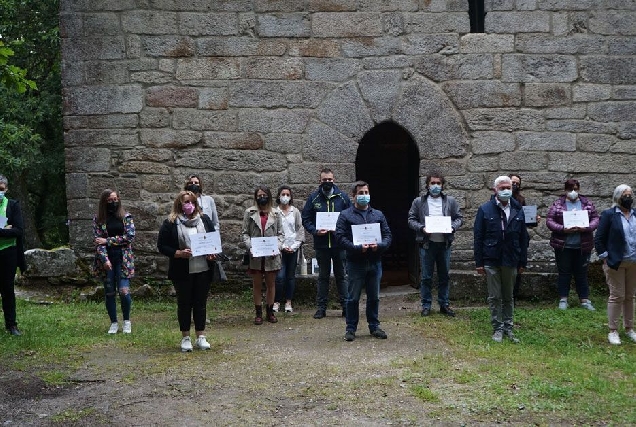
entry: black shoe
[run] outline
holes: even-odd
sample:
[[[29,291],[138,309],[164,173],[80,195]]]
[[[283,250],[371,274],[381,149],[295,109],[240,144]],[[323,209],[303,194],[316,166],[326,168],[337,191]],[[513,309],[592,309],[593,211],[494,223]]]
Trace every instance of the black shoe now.
[[[355,332],[351,331],[346,331],[344,338],[346,342],[347,341],[350,342],[355,340]]]
[[[322,309],[318,309],[314,315],[314,319],[320,319],[326,317],[326,310]]]
[[[426,317],[430,315],[430,308],[423,308],[421,312],[421,316],[424,317]]]
[[[342,310],[341,316],[344,318],[346,317],[346,310],[344,307]]]
[[[376,338],[381,339],[387,339],[387,335],[382,329],[378,328],[370,332],[371,335]]]
[[[22,335],[17,326],[13,326],[7,329],[8,333],[14,336],[20,336]]]
[[[445,315],[449,317],[455,317],[456,315],[456,313],[451,309],[449,305],[444,305],[446,306],[440,306],[440,313]]]

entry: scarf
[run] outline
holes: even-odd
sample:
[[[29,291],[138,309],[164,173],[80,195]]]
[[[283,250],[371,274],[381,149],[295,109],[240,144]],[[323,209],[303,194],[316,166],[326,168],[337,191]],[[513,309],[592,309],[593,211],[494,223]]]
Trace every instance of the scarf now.
[[[200,216],[197,215],[192,218],[188,218],[183,215],[179,215],[176,221],[177,225],[179,249],[191,248],[191,243],[188,228],[196,228],[197,233],[204,233],[206,232],[204,224]],[[189,273],[191,274],[206,271],[209,269],[206,258],[203,254],[202,256],[194,256],[189,259]]]

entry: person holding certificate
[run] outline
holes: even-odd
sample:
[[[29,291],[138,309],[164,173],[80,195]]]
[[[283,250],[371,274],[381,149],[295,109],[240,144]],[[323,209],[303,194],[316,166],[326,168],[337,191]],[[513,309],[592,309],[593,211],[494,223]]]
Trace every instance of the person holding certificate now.
[[[426,178],[427,190],[426,194],[413,200],[408,216],[408,226],[416,232],[416,240],[419,246],[421,273],[420,291],[422,311],[420,316],[429,316],[432,302],[432,286],[434,269],[437,265],[438,285],[438,301],[440,308],[440,313],[453,318],[456,312],[450,308],[449,295],[449,277],[451,245],[454,239],[454,233],[463,223],[463,217],[456,199],[445,194],[442,190],[446,180],[440,172],[430,172]],[[435,229],[435,221],[444,219],[447,226]]]
[[[621,314],[623,315],[623,324],[626,334],[632,341],[636,342],[636,333],[634,329],[634,297],[636,289],[636,212],[633,201],[633,190],[627,185],[623,184],[616,187],[613,193],[613,203],[612,207],[602,212],[595,238],[595,247],[600,259],[603,259],[603,268],[609,289],[609,297],[607,306],[609,331],[608,338],[610,345],[620,345],[621,341],[617,329]]]
[[[344,339],[349,342],[355,340],[359,316],[359,300],[363,288],[367,296],[366,307],[366,316],[370,333],[374,338],[387,339],[387,334],[380,328],[379,313],[379,302],[380,282],[382,275],[382,266],[381,257],[391,244],[392,236],[386,218],[382,212],[369,206],[370,196],[368,183],[358,180],[353,186],[352,193],[354,200],[354,205],[344,210],[340,214],[337,222],[335,235],[339,245],[346,250],[348,282],[348,295],[346,303],[346,329]]]
[[[105,188],[100,197],[97,216],[93,219],[93,234],[96,251],[93,267],[95,273],[101,275],[104,284],[105,296],[105,304],[111,323],[108,334],[116,334],[119,328],[116,305],[116,293],[119,293],[123,319],[122,333],[131,334],[130,310],[131,310],[130,280],[134,275],[134,258],[132,246],[135,236],[135,228],[132,215],[124,210],[118,192]]]
[[[280,211],[274,208],[271,191],[268,187],[261,185],[254,192],[254,199],[255,205],[247,209],[244,214],[242,232],[243,240],[250,254],[248,274],[252,275],[253,283],[253,299],[255,307],[255,314],[254,325],[263,325],[262,300],[262,283],[264,278],[266,286],[266,309],[267,321],[273,323],[278,322],[273,310],[273,305],[275,301],[275,280],[278,272],[281,268],[281,256],[280,251],[284,242],[283,228]]]
[[[594,246],[593,232],[599,225],[599,216],[593,203],[587,198],[579,194],[580,186],[579,181],[575,179],[569,179],[564,184],[565,194],[553,202],[547,214],[546,225],[551,231],[550,245],[554,248],[558,273],[557,286],[560,300],[557,308],[564,310],[568,308],[568,298],[570,291],[570,283],[573,275],[581,307],[591,311],[595,310],[589,299],[589,287],[587,273],[591,252]]]
[[[190,333],[192,319],[194,319],[196,338],[195,346],[203,351],[211,348],[204,334],[206,321],[206,306],[213,270],[208,263],[217,259],[215,254],[205,254],[194,256],[191,243],[192,237],[200,233],[208,233],[216,230],[209,216],[202,213],[195,194],[190,191],[181,191],[175,199],[169,216],[163,223],[159,232],[157,244],[159,252],[169,258],[168,278],[172,281],[177,294],[177,314],[182,337],[181,342],[181,352],[191,352],[193,348]]]

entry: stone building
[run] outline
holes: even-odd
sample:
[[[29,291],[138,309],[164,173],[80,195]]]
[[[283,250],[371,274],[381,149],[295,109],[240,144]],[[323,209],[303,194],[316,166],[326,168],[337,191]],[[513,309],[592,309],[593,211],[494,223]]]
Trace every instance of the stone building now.
[[[472,225],[477,206],[488,198],[495,176],[517,171],[522,175],[526,198],[544,215],[569,176],[581,180],[582,193],[591,197],[599,209],[609,208],[612,189],[621,182],[635,185],[636,97],[636,0],[243,0],[61,0],[60,22],[62,39],[67,188],[72,248],[84,255],[90,252],[91,220],[102,188],[116,187],[135,218],[137,229],[136,248],[141,275],[162,276],[166,264],[155,248],[157,230],[188,173],[200,173],[207,191],[217,201],[226,253],[237,258],[243,251],[237,246],[244,207],[250,205],[255,184],[265,183],[273,188],[286,182],[294,188],[298,207],[317,185],[319,168],[329,165],[344,190],[357,178],[370,182],[373,205],[385,211],[396,240],[385,264],[416,276],[416,251],[405,221],[410,202],[421,192],[427,170],[439,168],[448,176],[447,192],[460,200],[467,220],[456,241],[453,262],[456,269],[472,270]],[[532,232],[532,270],[549,271],[553,255],[547,243],[548,232],[544,224]],[[485,21],[478,7],[485,7]]]

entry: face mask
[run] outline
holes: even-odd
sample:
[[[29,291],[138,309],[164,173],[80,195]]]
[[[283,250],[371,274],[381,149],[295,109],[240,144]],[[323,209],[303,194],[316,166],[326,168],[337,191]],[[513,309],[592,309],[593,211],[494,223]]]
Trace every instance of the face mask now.
[[[291,199],[289,196],[280,196],[279,199],[281,204],[286,205],[288,205]]]
[[[269,201],[269,198],[266,196],[261,196],[256,199],[258,205],[262,207],[267,205]]]
[[[578,192],[573,190],[573,191],[567,193],[567,197],[571,200],[573,201],[577,199],[578,197]]]
[[[196,194],[200,193],[200,186],[195,184],[189,184],[186,186],[186,190],[189,191],[190,191]]]
[[[518,184],[514,183],[512,185],[512,189],[513,193],[518,193],[520,190],[520,188]]]
[[[5,197],[5,193],[7,192],[4,191],[0,191],[0,200],[1,200]]]
[[[620,204],[623,208],[628,209],[629,209],[632,207],[633,203],[633,198],[630,196],[622,196],[620,200]]]
[[[356,196],[356,200],[357,204],[361,206],[365,206],[369,204],[370,200],[370,195],[366,194],[367,195],[358,195]]]
[[[326,181],[321,184],[322,191],[326,193],[328,193],[333,189],[334,183],[332,182]]]
[[[432,195],[436,196],[440,194],[442,189],[441,185],[435,184],[431,185],[429,185],[429,191]]]
[[[500,190],[497,192],[497,196],[500,201],[506,202],[511,198],[512,194],[512,190],[506,189],[502,190]]]
[[[190,215],[194,212],[195,208],[194,204],[190,203],[191,202],[187,202],[182,205],[182,209],[184,214],[189,216]]]
[[[110,213],[114,213],[118,210],[119,204],[119,202],[108,202],[107,205],[107,211]]]

